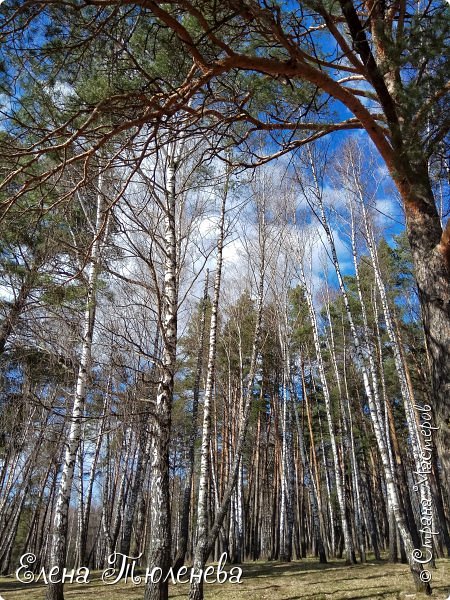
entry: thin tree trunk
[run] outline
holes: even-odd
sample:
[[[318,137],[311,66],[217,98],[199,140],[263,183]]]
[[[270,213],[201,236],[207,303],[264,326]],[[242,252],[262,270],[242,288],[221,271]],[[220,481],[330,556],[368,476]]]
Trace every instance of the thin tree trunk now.
[[[325,404],[329,434],[332,451],[335,474],[336,485],[336,489],[340,511],[342,531],[344,539],[345,552],[347,560],[350,564],[354,562],[354,551],[347,516],[344,489],[343,476],[339,459],[335,429],[331,406],[331,401],[323,361],[319,338],[318,326],[314,307],[310,290],[307,285],[306,278],[301,262],[299,266],[300,272],[300,277],[307,303],[312,329],[319,373]]]
[[[365,357],[355,327],[346,289],[343,281],[333,237],[326,218],[322,196],[318,183],[313,163],[311,161],[311,166],[316,186],[316,197],[320,206],[321,223],[325,231],[331,252],[332,258],[339,284],[356,352],[359,360],[362,373],[364,386],[368,402],[375,435],[380,453],[385,475],[388,498],[396,519],[397,526],[403,541],[410,568],[417,590],[430,594],[431,590],[430,583],[422,581],[421,574],[424,567],[413,559],[414,544],[399,499],[395,476],[391,468],[388,455],[384,430],[382,425],[383,421],[380,409],[371,388],[365,362]]]
[[[206,316],[208,295],[208,272],[205,279],[203,299],[199,329],[200,333],[194,384],[193,387],[193,398],[188,451],[188,458],[181,504],[180,510],[181,514],[178,533],[178,548],[174,563],[174,571],[177,572],[184,564],[188,545],[190,508],[194,466],[195,454],[195,442],[197,437],[198,415],[198,406],[204,349]]]
[[[50,568],[58,567],[58,577],[62,579],[62,570],[65,566],[67,547],[68,521],[69,504],[71,495],[75,463],[80,441],[86,391],[86,386],[91,363],[91,350],[95,320],[96,298],[96,282],[100,258],[102,234],[106,228],[104,221],[104,200],[102,186],[102,176],[100,174],[98,188],[95,234],[89,259],[89,264],[87,278],[87,291],[85,305],[81,354],[74,400],[70,417],[70,426],[52,526],[49,562]],[[48,600],[63,600],[63,582],[48,584],[46,596]]]
[[[299,448],[304,474],[304,478],[308,483],[306,484],[309,492],[313,519],[314,530],[319,558],[319,562],[323,564],[327,563],[327,561],[323,539],[323,527],[321,523],[320,511],[318,497],[319,497],[317,483],[312,473],[309,461],[306,454],[304,438],[296,405],[292,405],[292,409],[294,413],[297,431]],[[302,380],[303,399],[307,397],[304,376],[303,360],[300,359]]]
[[[146,586],[144,600],[168,600],[168,582],[164,580],[171,565],[171,526],[169,474],[169,454],[171,423],[171,416],[176,362],[178,293],[177,288],[177,252],[175,216],[176,212],[176,158],[173,152],[168,156],[166,205],[164,213],[165,235],[165,249],[164,284],[162,302],[161,329],[163,344],[161,364],[161,378],[158,387],[151,428],[150,457],[151,474],[150,487],[150,535],[148,551],[148,569],[161,568],[162,576],[158,582],[154,582],[150,579]]]
[[[109,404],[109,379],[104,397],[104,401],[102,413],[100,417],[100,426],[97,435],[97,439],[89,473],[87,488],[81,522],[81,527],[79,533],[79,562],[78,566],[88,566],[86,563],[87,539],[89,528],[90,515],[92,502],[93,489],[99,456],[103,439],[103,435],[106,419],[106,414]]]
[[[225,230],[225,212],[229,181],[227,175],[222,201],[217,250],[216,272],[215,276],[213,298],[211,308],[211,316],[209,334],[209,349],[205,391],[203,405],[203,415],[202,438],[197,517],[197,541],[195,547],[193,561],[193,567],[198,573],[202,569],[208,557],[209,552],[208,545],[208,506],[210,470],[211,406],[215,380],[215,370],[217,343],[218,315],[223,259],[223,249]],[[203,596],[203,581],[194,580],[190,583],[189,600],[200,600]]]
[[[257,313],[248,378],[244,396],[241,400],[242,409],[237,429],[237,439],[233,461],[230,466],[228,483],[221,499],[221,506],[216,512],[215,519],[206,539],[201,540],[201,545],[197,544],[194,555],[194,570],[197,574],[203,567],[214,545],[228,510],[239,472],[242,452],[249,421],[252,402],[252,395],[257,366],[261,333],[265,263],[265,207],[263,207],[259,227],[259,233],[261,253],[261,260],[257,299]],[[190,588],[190,600],[203,600],[203,581],[198,584],[194,580]]]

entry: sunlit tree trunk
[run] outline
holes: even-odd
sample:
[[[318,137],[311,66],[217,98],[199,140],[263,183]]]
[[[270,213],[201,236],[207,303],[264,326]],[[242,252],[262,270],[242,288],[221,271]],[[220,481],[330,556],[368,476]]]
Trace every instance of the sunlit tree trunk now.
[[[336,485],[336,489],[340,511],[341,522],[345,551],[347,560],[350,564],[354,562],[354,552],[349,525],[347,517],[343,475],[339,459],[335,428],[331,405],[331,400],[326,376],[323,361],[316,315],[311,293],[306,281],[303,265],[300,263],[299,267],[300,271],[300,277],[307,302],[312,329],[317,362],[322,391],[324,397],[328,428],[329,432],[332,451]]]
[[[179,528],[178,533],[178,548],[174,563],[174,569],[176,572],[183,566],[188,546],[189,524],[189,517],[191,505],[191,498],[194,467],[195,451],[195,443],[197,436],[198,406],[204,349],[206,315],[208,295],[208,274],[206,275],[199,328],[199,342],[195,374],[195,378],[193,386],[193,397],[187,463],[181,505],[181,511]]]
[[[209,348],[205,391],[203,403],[203,417],[201,455],[197,515],[197,540],[194,553],[193,565],[197,573],[202,569],[208,557],[209,552],[208,543],[208,505],[210,484],[211,405],[214,388],[215,368],[217,345],[218,316],[223,259],[223,249],[225,230],[225,214],[227,195],[228,179],[223,195],[220,217],[219,232],[217,243],[217,257],[213,296],[211,308],[211,316],[209,334]],[[203,597],[203,581],[192,580],[189,595],[190,600],[198,600]]]
[[[165,577],[171,565],[171,523],[170,500],[169,455],[171,420],[177,345],[177,323],[178,301],[177,278],[176,204],[176,177],[177,159],[174,148],[167,155],[166,178],[166,188],[164,212],[164,281],[161,302],[162,311],[160,324],[162,341],[162,353],[159,383],[151,420],[149,465],[151,470],[150,489],[150,511],[148,555],[148,567],[150,571],[155,568],[162,569],[162,576],[158,582],[149,581],[146,586],[144,596],[145,600],[168,600],[168,584]]]
[[[70,425],[65,452],[51,531],[49,562],[50,568],[57,567],[59,571],[59,577],[62,578],[62,570],[65,566],[67,544],[69,504],[71,495],[76,457],[80,442],[81,428],[83,418],[87,383],[91,362],[91,352],[95,320],[96,304],[96,283],[100,262],[102,239],[106,229],[102,175],[100,175],[98,184],[96,218],[94,239],[91,248],[86,280],[87,288],[83,325],[82,344],[74,400],[70,416]],[[63,582],[58,583],[49,583],[46,595],[48,600],[63,600]]]
[[[417,283],[427,345],[431,358],[433,389],[433,407],[435,424],[439,426],[435,436],[435,441],[441,466],[442,481],[448,497],[450,493],[450,311],[450,219],[443,230],[441,225],[434,198],[427,165],[425,159],[413,165],[399,157],[393,173],[393,177],[402,197],[405,208],[407,233],[413,257],[415,278]]]
[[[414,560],[413,553],[415,546],[401,506],[395,474],[392,470],[389,460],[380,404],[376,401],[376,397],[371,387],[364,354],[355,326],[349,303],[347,292],[344,284],[333,237],[325,213],[322,195],[313,163],[310,155],[310,164],[315,184],[315,197],[319,207],[321,223],[325,232],[331,253],[332,260],[336,273],[343,300],[355,350],[359,360],[363,379],[364,387],[370,411],[371,418],[384,470],[388,499],[395,516],[398,529],[402,538],[412,575],[417,589],[431,594],[431,588],[428,582],[423,582],[421,578],[423,566]]]

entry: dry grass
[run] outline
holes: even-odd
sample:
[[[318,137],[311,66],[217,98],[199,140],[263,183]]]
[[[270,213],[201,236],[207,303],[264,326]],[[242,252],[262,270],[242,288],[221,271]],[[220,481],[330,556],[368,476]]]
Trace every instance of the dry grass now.
[[[283,563],[270,563],[266,562],[248,563],[243,565],[243,576],[241,584],[213,584],[205,585],[205,600],[379,600],[424,600],[426,596],[415,593],[407,565],[392,565],[385,562],[376,562],[350,567],[339,561],[332,562],[327,565],[321,565],[311,558],[301,562]],[[143,585],[137,586],[130,583],[107,586],[100,581],[99,574],[91,574],[92,581],[87,585],[65,585],[65,600],[143,600]],[[25,585],[16,581],[14,577],[0,578],[0,593],[5,600],[43,600],[45,596],[45,586],[38,584]],[[446,600],[450,594],[450,560],[438,560],[436,569],[433,573],[433,600]],[[187,597],[187,585],[171,585],[169,597],[182,599]]]

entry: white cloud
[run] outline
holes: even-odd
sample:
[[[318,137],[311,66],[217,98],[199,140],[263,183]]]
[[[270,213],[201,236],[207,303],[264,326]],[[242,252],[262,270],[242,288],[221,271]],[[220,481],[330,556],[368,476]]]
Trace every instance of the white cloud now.
[[[44,91],[48,94],[55,106],[59,108],[63,108],[66,101],[71,97],[75,95],[75,90],[72,86],[65,82],[55,82],[52,86],[46,85],[43,87]]]

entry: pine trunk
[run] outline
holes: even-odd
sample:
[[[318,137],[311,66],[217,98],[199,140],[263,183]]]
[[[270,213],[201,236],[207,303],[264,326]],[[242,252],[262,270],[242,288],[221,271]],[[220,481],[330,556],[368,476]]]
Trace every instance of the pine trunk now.
[[[441,468],[440,472],[446,496],[450,497],[450,220],[443,232],[432,189],[426,162],[415,165],[403,163],[399,157],[396,174],[393,176],[401,195],[405,209],[407,233],[414,264],[415,277],[417,284],[428,351],[431,358],[432,371],[434,423],[438,428],[434,437]]]

